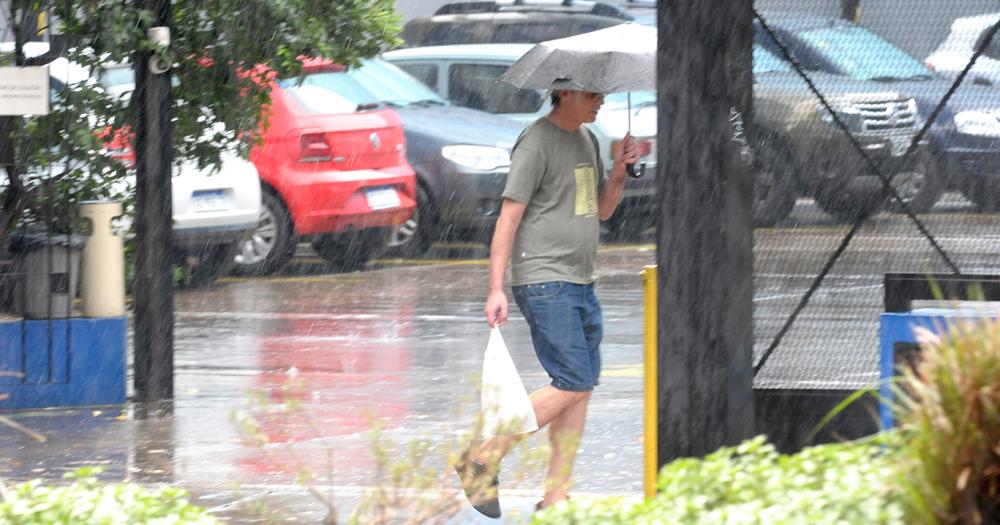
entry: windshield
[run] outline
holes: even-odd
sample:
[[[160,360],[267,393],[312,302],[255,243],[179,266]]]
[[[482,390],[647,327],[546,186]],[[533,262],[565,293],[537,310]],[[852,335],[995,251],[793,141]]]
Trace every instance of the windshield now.
[[[324,114],[347,113],[356,112],[360,106],[379,104],[380,100],[354,79],[343,72],[324,72],[309,74],[302,78],[285,79],[278,82],[279,86],[292,96],[306,111],[315,114]]]
[[[407,73],[392,64],[379,60],[363,60],[360,68],[354,68],[348,71],[347,76],[376,97],[378,101],[401,105],[424,102],[431,102],[445,104],[444,100],[435,92]]]
[[[773,53],[765,49],[759,45],[753,45],[753,64],[752,69],[754,74],[770,73],[775,72],[789,72],[793,71],[791,65],[777,56]]]
[[[932,78],[933,75],[929,69],[917,60],[881,37],[863,28],[851,26],[841,26],[815,29],[801,32],[799,36],[811,46],[815,52],[851,77],[861,79],[897,79]]]

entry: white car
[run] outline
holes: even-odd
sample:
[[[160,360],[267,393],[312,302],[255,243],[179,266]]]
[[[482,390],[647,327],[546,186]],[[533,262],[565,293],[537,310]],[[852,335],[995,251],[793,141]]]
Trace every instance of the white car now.
[[[174,248],[174,256],[178,262],[189,267],[189,285],[208,285],[218,276],[229,269],[240,243],[256,229],[261,210],[261,188],[257,170],[254,165],[234,152],[225,152],[219,170],[199,168],[194,161],[177,161],[173,167],[172,188],[172,209]],[[86,68],[62,58],[58,58],[48,65],[51,89],[58,90],[80,82],[98,82],[98,78]],[[36,56],[48,51],[48,43],[31,43],[26,48],[27,55]],[[135,183],[134,174],[124,181],[123,185],[114,189],[118,192],[134,192]],[[13,51],[12,43],[1,43],[0,53]],[[123,156],[128,152],[117,152]]]
[[[927,57],[926,62],[931,68],[947,76],[956,77],[967,65],[975,51],[992,27],[1000,18],[1000,12],[955,19],[953,23],[949,35],[937,49]],[[1000,39],[995,39],[985,47],[983,53],[972,67],[966,81],[986,85],[1000,86]]]
[[[407,48],[384,53],[383,58],[411,74],[454,104],[498,114],[526,125],[547,114],[551,109],[550,96],[543,90],[518,89],[498,79],[515,62],[531,48],[533,44],[463,44]],[[657,116],[655,91],[631,93],[631,117],[628,111],[628,93],[608,94],[596,121],[588,126],[597,137],[603,162],[610,168],[612,145],[623,138],[631,125],[631,133],[639,143],[643,154],[641,161],[646,164],[645,176],[638,179],[628,178],[621,206],[607,224],[611,238],[632,239],[652,224],[655,196]]]

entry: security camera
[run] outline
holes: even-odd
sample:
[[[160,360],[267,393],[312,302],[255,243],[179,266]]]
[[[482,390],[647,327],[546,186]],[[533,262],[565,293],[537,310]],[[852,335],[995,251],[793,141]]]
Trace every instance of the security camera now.
[[[160,26],[147,29],[147,35],[154,44],[161,47],[169,47],[171,42],[171,36],[169,27]],[[162,56],[154,55],[149,59],[148,68],[151,73],[157,75],[165,73],[171,68],[171,64],[165,60]]]
[[[171,69],[171,64],[159,55],[153,55],[148,62],[148,68],[151,73],[157,75],[165,73]]]

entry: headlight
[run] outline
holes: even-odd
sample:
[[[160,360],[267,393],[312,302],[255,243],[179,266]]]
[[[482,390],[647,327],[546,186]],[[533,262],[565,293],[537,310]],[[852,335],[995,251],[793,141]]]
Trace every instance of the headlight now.
[[[833,105],[831,107],[838,118],[848,129],[852,133],[862,133],[866,131],[865,119],[860,110],[854,106],[848,105]],[[820,113],[821,119],[825,122],[831,125],[836,125],[832,116],[823,105],[819,105],[817,109]]]
[[[972,111],[962,111],[955,115],[954,121],[957,131],[964,134],[993,137],[1000,137],[1000,112],[996,111],[970,110]]]
[[[465,168],[483,171],[493,170],[510,165],[510,152],[504,149],[496,147],[472,145],[450,145],[442,148],[441,153],[444,158]]]

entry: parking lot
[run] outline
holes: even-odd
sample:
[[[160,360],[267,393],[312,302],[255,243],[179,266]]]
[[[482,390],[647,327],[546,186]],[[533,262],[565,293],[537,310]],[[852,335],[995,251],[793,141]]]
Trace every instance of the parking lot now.
[[[442,446],[468,431],[477,406],[477,377],[488,334],[481,312],[487,271],[487,251],[481,244],[437,243],[422,259],[376,259],[360,272],[333,272],[303,244],[285,273],[266,277],[225,277],[214,287],[179,292],[176,297],[175,400],[164,414],[152,407],[132,406],[123,418],[119,408],[32,412],[18,416],[22,423],[49,436],[48,444],[38,444],[12,430],[0,432],[0,467],[9,479],[58,478],[64,472],[90,463],[105,466],[108,478],[174,482],[194,491],[198,501],[223,516],[251,522],[269,513],[300,521],[316,520],[325,510],[294,479],[304,465],[317,472],[315,482],[348,511],[366,488],[379,484],[370,431],[378,421],[393,458],[418,439]],[[941,271],[941,262],[903,216],[883,213],[867,224],[759,376],[755,387],[850,388],[872,385],[877,379],[877,317],[881,310],[881,277],[887,271]],[[638,496],[642,489],[642,266],[655,263],[654,230],[649,230],[638,243],[603,243],[599,253],[599,293],[606,318],[603,379],[591,405],[574,491],[578,498],[610,494]],[[790,218],[776,228],[756,230],[755,349],[764,348],[846,231],[806,200],[800,200]],[[996,215],[978,213],[957,194],[948,194],[934,212],[920,217],[965,272],[990,272],[1000,247]],[[270,442],[264,446],[247,445],[233,417],[260,402],[251,392],[265,392],[265,401],[281,404],[292,384],[307,419],[278,419],[260,428]],[[511,463],[502,494],[514,514],[527,515],[541,490],[540,469]],[[525,324],[515,311],[503,333],[529,390],[547,382],[533,355]],[[442,472],[441,487],[451,487],[443,452],[432,446],[423,461]],[[545,441],[537,435],[523,449],[536,451]]]

